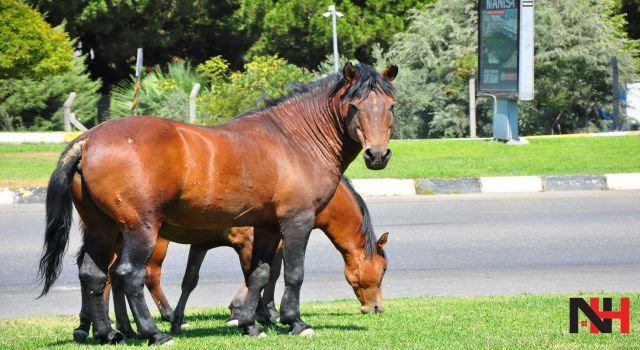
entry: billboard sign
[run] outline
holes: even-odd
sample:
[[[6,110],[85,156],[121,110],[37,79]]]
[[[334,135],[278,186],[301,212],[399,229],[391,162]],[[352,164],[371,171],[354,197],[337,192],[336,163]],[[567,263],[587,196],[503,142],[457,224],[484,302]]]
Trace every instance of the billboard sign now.
[[[480,0],[479,27],[479,68],[478,91],[499,95],[514,96],[518,95],[519,79],[519,22],[520,0]]]

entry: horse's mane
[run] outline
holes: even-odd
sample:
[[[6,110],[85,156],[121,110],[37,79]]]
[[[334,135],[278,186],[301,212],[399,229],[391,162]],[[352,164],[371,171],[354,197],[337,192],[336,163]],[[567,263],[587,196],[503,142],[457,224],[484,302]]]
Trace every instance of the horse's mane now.
[[[346,83],[342,72],[331,74],[325,77],[306,83],[295,82],[288,85],[286,89],[286,94],[276,98],[269,98],[264,100],[265,106],[239,114],[234,119],[240,118],[245,116],[252,115],[278,105],[305,95],[316,90],[325,89],[329,90],[328,98],[333,98]],[[351,101],[355,99],[363,99],[367,97],[371,91],[377,91],[390,96],[394,96],[395,90],[392,84],[371,67],[365,64],[356,64],[355,67],[358,73],[358,77],[354,84],[349,89],[342,99],[347,101]]]
[[[370,214],[367,206],[363,199],[360,195],[354,188],[350,180],[346,176],[342,176],[341,181],[345,185],[356,201],[357,204],[361,211],[362,215],[362,222],[360,226],[360,230],[365,238],[365,255],[368,257],[373,256],[377,248],[377,238],[375,234],[373,226],[371,222]],[[385,255],[382,249],[380,253],[384,257]]]

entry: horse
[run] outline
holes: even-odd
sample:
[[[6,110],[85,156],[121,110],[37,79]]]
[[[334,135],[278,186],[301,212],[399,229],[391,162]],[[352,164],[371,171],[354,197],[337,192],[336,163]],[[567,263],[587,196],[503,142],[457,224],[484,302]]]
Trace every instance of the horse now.
[[[195,126],[165,119],[142,116],[113,119],[98,125],[70,143],[62,153],[47,187],[45,241],[39,267],[39,275],[43,283],[42,297],[47,293],[59,275],[68,240],[73,203],[83,222],[83,250],[79,252],[79,276],[82,294],[93,324],[93,337],[103,343],[120,343],[125,337],[111,327],[103,297],[109,267],[118,237],[122,239],[122,253],[113,272],[123,283],[123,288],[136,322],[139,335],[151,344],[172,343],[172,337],[159,331],[150,315],[143,293],[146,265],[153,252],[160,229],[164,226],[161,236],[177,243],[194,244],[205,243],[211,230],[237,226],[256,226],[251,265],[244,277],[248,290],[246,300],[239,314],[239,325],[247,336],[264,336],[262,328],[254,323],[261,290],[268,284],[270,266],[281,238],[283,243],[285,291],[281,303],[280,322],[289,326],[293,335],[313,335],[312,328],[300,317],[299,296],[304,274],[305,249],[317,213],[321,211],[333,195],[346,168],[362,150],[365,164],[371,170],[385,169],[391,156],[389,145],[393,122],[394,89],[391,84],[399,69],[393,64],[380,73],[366,65],[346,63],[342,72],[299,86],[287,96],[276,101],[265,108],[252,111],[222,125],[210,127]]]
[[[386,255],[383,248],[387,241],[388,232],[383,233],[379,240],[375,236],[368,209],[363,199],[355,190],[347,178],[343,177],[334,195],[328,204],[316,217],[315,228],[321,228],[342,256],[345,263],[344,275],[360,303],[362,314],[383,312],[384,308],[381,289],[381,282],[387,268]],[[230,229],[220,230],[218,234],[212,234],[213,240],[204,244],[191,246],[185,274],[182,284],[182,293],[174,313],[160,285],[162,265],[170,242],[160,237],[147,267],[145,283],[164,321],[172,322],[172,334],[178,334],[183,323],[185,305],[190,294],[197,285],[200,267],[208,250],[221,246],[232,247],[239,255],[241,268],[246,269],[250,266],[253,236],[253,227],[237,227]],[[280,245],[271,269],[269,283],[264,289],[262,298],[265,309],[258,311],[256,316],[261,323],[266,324],[276,321],[279,317],[274,300],[274,289],[280,274],[282,245]],[[116,282],[113,289],[117,329],[127,337],[135,337],[126,312],[126,304],[121,290]],[[228,325],[235,325],[248,288],[243,283],[229,306],[231,313]],[[83,306],[80,316],[81,323],[74,331],[74,339],[82,344],[88,336],[90,323]],[[104,298],[108,301],[108,292]]]

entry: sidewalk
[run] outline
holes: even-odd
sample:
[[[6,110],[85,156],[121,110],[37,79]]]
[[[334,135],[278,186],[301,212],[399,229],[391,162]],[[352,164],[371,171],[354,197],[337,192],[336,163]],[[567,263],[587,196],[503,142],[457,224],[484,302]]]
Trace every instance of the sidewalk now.
[[[443,179],[351,179],[355,188],[362,196],[397,196],[451,194],[480,193],[520,193],[562,191],[609,190],[640,190],[640,173],[628,173],[624,174],[576,175],[550,176],[522,176]],[[46,187],[20,187],[13,189],[2,187],[0,191],[0,205],[5,205],[31,203],[44,203],[46,195]]]

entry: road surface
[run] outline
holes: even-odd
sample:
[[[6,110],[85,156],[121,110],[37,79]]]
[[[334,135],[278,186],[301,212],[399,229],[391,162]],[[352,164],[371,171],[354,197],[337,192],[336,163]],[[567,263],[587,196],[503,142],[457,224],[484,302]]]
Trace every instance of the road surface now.
[[[377,233],[390,232],[387,248],[389,267],[383,283],[383,296],[390,297],[436,295],[468,296],[473,295],[499,295],[555,293],[574,293],[580,291],[605,291],[640,292],[640,191],[591,191],[493,195],[489,194],[367,198]],[[74,255],[80,240],[79,232],[74,228],[61,277],[47,297],[37,300],[39,289],[35,282],[44,226],[44,205],[39,205],[0,206],[0,264],[0,318],[55,314],[76,314],[80,308],[79,285]],[[343,263],[340,255],[321,231],[314,231],[308,248],[302,297],[303,301],[354,298],[354,310],[358,305],[342,274]],[[236,253],[229,248],[218,248],[210,252],[204,263],[199,285],[191,296],[189,307],[227,305],[241,282],[241,274]],[[172,244],[164,264],[162,283],[170,301],[176,303],[188,252],[188,246]],[[282,295],[281,281],[276,292]]]

